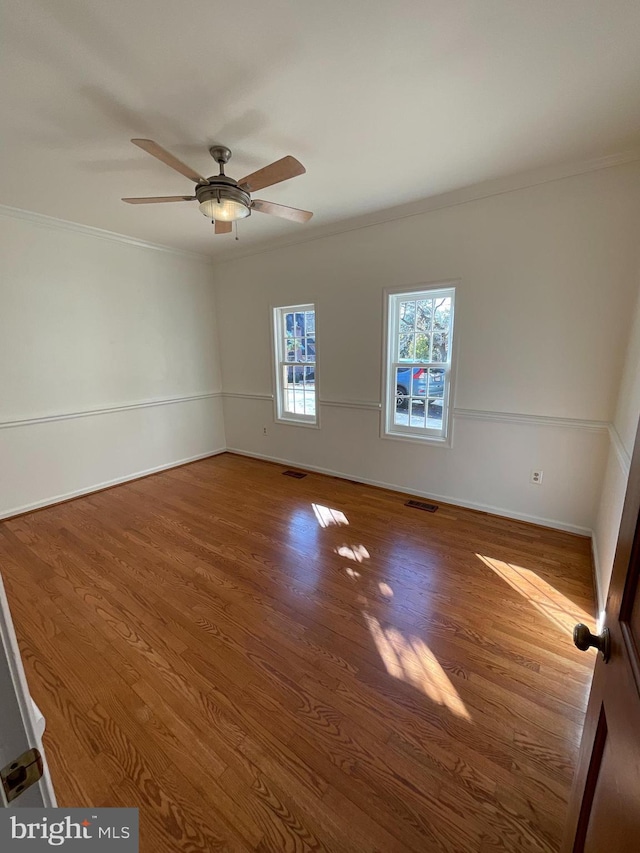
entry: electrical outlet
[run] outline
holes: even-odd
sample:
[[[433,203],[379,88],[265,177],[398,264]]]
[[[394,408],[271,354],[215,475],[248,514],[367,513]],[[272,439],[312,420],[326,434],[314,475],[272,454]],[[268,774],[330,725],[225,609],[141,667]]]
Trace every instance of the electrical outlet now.
[[[267,435],[268,433],[267,426],[263,426],[263,435]]]
[[[531,470],[530,482],[533,484],[537,484],[538,485],[542,483],[543,477],[543,470]]]

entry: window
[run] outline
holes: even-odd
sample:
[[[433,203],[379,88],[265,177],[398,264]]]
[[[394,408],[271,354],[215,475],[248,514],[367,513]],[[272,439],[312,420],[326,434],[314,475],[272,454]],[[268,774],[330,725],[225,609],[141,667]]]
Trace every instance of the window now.
[[[303,305],[274,308],[274,327],[276,370],[276,416],[278,420],[309,425],[317,425],[316,343],[316,326],[315,305]]]
[[[445,442],[450,430],[451,373],[455,289],[451,287],[423,288],[387,295],[387,343],[385,409],[385,435]]]

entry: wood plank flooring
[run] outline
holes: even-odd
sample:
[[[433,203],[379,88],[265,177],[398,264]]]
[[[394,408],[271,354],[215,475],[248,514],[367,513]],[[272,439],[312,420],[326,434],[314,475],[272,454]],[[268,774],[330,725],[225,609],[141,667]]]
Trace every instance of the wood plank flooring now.
[[[142,853],[213,851],[469,852],[558,850],[595,657],[575,650],[568,630],[575,621],[593,620],[589,540],[442,504],[435,514],[405,507],[403,495],[315,474],[299,480],[282,476],[283,467],[226,453],[0,524],[0,562],[32,693],[47,719],[45,744],[60,805],[139,806]]]

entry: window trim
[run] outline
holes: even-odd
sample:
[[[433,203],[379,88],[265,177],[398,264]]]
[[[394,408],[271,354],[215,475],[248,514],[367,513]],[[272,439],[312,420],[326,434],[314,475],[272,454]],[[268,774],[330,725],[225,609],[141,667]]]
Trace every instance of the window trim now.
[[[317,354],[318,326],[318,310],[316,301],[289,305],[271,305],[272,350],[272,361],[274,412],[274,419],[276,423],[316,429],[320,427],[319,408],[319,370]],[[283,317],[286,313],[300,313],[313,309],[315,317],[316,359],[314,363],[315,367],[315,416],[302,414],[289,413],[284,411],[284,389],[281,378],[281,367],[287,363],[283,358],[283,344],[284,338],[281,332]]]
[[[457,365],[457,346],[458,336],[455,331],[456,313],[459,309],[459,279],[390,287],[383,289],[383,337],[382,360],[382,407],[380,423],[380,438],[405,441],[447,448],[452,448],[455,377]],[[448,385],[446,399],[446,416],[443,421],[443,432],[436,431],[428,432],[419,427],[404,427],[393,423],[396,393],[395,388],[391,392],[392,366],[396,362],[392,351],[395,335],[391,328],[391,322],[395,313],[396,297],[403,295],[411,296],[416,293],[430,293],[446,292],[452,296],[452,318],[448,368]],[[441,362],[434,365],[441,366]]]

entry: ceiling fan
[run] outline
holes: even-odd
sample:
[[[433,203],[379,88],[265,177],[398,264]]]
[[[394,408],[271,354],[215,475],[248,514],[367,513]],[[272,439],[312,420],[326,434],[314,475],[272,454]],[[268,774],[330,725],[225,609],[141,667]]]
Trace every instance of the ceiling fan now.
[[[230,149],[221,145],[215,145],[209,148],[210,154],[219,165],[220,173],[206,179],[151,139],[131,139],[132,143],[196,183],[195,195],[130,198],[123,198],[124,203],[135,204],[177,202],[197,200],[201,212],[214,223],[215,234],[231,233],[233,221],[247,217],[254,211],[273,215],[303,224],[313,216],[311,212],[286,206],[263,200],[251,198],[251,193],[305,173],[305,167],[293,156],[287,156],[237,181],[225,174],[224,167],[231,157]]]

